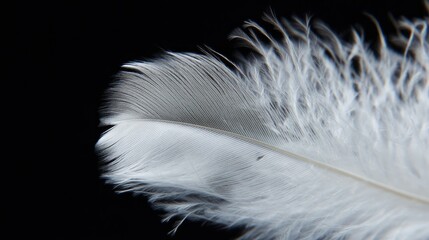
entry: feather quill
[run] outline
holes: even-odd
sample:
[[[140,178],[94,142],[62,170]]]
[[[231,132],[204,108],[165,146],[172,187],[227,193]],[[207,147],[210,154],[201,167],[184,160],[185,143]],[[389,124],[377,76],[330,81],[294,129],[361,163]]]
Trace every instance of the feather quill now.
[[[246,30],[237,31],[235,36],[250,46],[255,53],[254,57],[233,65],[236,69],[231,69],[214,56],[188,53],[168,53],[162,58],[149,62],[134,62],[125,65],[119,79],[108,91],[108,100],[103,110],[102,124],[112,126],[98,141],[97,148],[107,163],[104,177],[111,183],[119,186],[125,191],[147,194],[155,206],[160,207],[168,213],[167,220],[173,217],[224,224],[228,227],[238,226],[246,228],[241,239],[429,239],[429,95],[429,50],[427,30],[428,19],[400,22],[400,26],[410,34],[395,38],[404,51],[399,53],[388,47],[380,30],[380,45],[376,52],[370,51],[356,32],[352,43],[345,43],[323,25],[317,25],[318,35],[310,30],[309,21],[289,22],[268,18],[283,36],[277,40],[261,27],[251,21],[246,24]]]

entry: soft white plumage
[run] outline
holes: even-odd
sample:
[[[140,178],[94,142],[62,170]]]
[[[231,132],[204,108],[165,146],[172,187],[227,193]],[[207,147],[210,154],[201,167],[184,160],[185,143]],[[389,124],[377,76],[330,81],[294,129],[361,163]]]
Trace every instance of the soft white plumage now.
[[[427,30],[428,20],[402,21],[399,26],[409,31],[409,36],[398,36],[397,41],[404,51],[400,54],[388,47],[381,35],[380,46],[376,52],[370,52],[356,33],[352,43],[344,43],[325,27],[318,25],[320,35],[313,34],[306,22],[297,21],[293,24],[270,19],[282,35],[281,40],[275,40],[259,26],[250,22],[246,25],[248,29],[237,33],[237,37],[251,46],[258,56],[244,62],[233,64],[233,71],[213,56],[171,53],[152,62],[137,62],[126,64],[118,82],[109,91],[109,100],[104,109],[102,123],[114,126],[100,138],[97,147],[108,163],[104,178],[128,191],[148,194],[155,205],[163,208],[170,216],[220,223],[229,226],[242,226],[246,228],[243,239],[429,239],[429,50]]]

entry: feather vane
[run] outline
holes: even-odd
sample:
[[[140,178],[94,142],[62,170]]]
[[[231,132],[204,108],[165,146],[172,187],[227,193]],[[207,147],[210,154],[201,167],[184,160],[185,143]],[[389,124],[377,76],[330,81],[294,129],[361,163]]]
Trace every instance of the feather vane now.
[[[396,41],[403,49],[403,53],[391,50],[380,32],[380,44],[375,52],[370,50],[356,32],[352,43],[345,43],[324,25],[316,25],[319,35],[310,30],[309,21],[291,22],[268,18],[281,34],[281,39],[277,40],[256,23],[248,22],[245,30],[236,31],[235,36],[251,47],[255,54],[230,68],[214,56],[188,53],[167,53],[165,57],[149,62],[135,62],[126,64],[118,82],[114,83],[108,92],[108,100],[103,110],[102,124],[112,126],[99,140],[97,147],[107,164],[104,178],[125,190],[147,194],[153,203],[167,212],[167,220],[173,217],[218,223],[228,227],[237,226],[246,227],[241,239],[429,239],[429,100],[429,48],[427,31],[428,19],[410,21],[404,20],[399,24],[410,34],[397,36]]]

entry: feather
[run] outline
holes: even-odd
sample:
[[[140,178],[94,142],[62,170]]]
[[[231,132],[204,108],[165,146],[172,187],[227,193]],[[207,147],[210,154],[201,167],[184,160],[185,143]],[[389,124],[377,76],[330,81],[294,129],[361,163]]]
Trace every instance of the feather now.
[[[167,212],[167,219],[176,218],[217,223],[229,227],[239,226],[246,228],[240,239],[429,239],[429,78],[428,19],[410,21],[404,20],[398,24],[410,34],[396,36],[396,43],[403,49],[402,53],[390,49],[380,31],[379,47],[373,52],[356,32],[351,43],[344,42],[322,24],[316,24],[317,33],[310,30],[309,21],[284,21],[268,18],[282,36],[277,40],[256,23],[249,22],[234,35],[248,45],[254,53],[241,63],[232,63],[233,69],[211,54],[168,53],[162,58],[147,62],[133,62],[125,65],[117,80],[108,91],[108,98],[102,112],[102,124],[112,127],[102,135],[96,146],[106,164],[105,178],[125,191],[147,194],[153,204]]]

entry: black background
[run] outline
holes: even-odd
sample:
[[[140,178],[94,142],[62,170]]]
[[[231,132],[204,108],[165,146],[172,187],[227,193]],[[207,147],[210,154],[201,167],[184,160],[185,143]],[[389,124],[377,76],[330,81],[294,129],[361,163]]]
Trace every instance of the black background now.
[[[230,239],[238,234],[240,230],[226,231],[210,224],[185,222],[173,237],[167,234],[173,227],[173,222],[161,223],[160,212],[156,212],[147,204],[146,197],[129,194],[115,194],[112,186],[106,185],[100,178],[99,161],[94,151],[94,145],[103,129],[98,127],[98,110],[103,92],[126,61],[150,59],[159,56],[163,51],[198,52],[198,47],[207,46],[233,59],[236,44],[228,40],[229,34],[247,20],[252,19],[260,22],[261,16],[272,8],[277,16],[289,17],[296,16],[303,18],[307,14],[325,22],[345,39],[349,38],[349,27],[362,28],[369,43],[376,40],[376,31],[373,23],[363,13],[369,13],[376,17],[386,33],[395,33],[389,16],[423,17],[426,13],[423,1],[323,1],[295,0],[289,1],[228,2],[224,3],[199,1],[195,3],[184,3],[180,1],[123,1],[102,2],[86,1],[59,1],[52,3],[34,1],[30,3],[18,2],[10,10],[12,17],[6,19],[7,30],[12,32],[3,36],[7,41],[3,53],[7,56],[8,82],[16,87],[3,87],[3,96],[10,95],[5,101],[7,117],[19,125],[19,131],[13,133],[12,142],[17,143],[17,148],[11,149],[14,177],[3,185],[14,186],[3,191],[13,201],[4,207],[9,211],[6,228],[12,231],[11,240],[26,235],[57,239]]]

